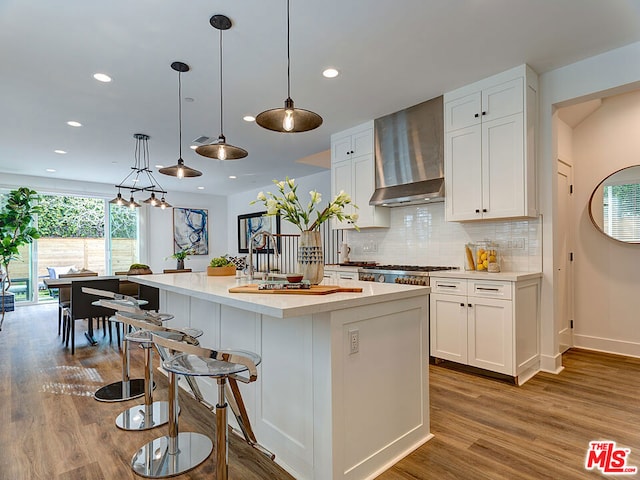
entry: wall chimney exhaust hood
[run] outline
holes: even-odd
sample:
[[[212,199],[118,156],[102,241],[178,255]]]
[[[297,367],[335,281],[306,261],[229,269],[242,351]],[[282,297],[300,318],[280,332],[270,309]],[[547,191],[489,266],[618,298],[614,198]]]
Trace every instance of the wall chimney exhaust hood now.
[[[392,114],[376,119],[374,123],[375,141],[375,157],[376,189],[370,200],[369,205],[389,207],[440,201],[444,201],[444,139],[443,96],[435,98]]]

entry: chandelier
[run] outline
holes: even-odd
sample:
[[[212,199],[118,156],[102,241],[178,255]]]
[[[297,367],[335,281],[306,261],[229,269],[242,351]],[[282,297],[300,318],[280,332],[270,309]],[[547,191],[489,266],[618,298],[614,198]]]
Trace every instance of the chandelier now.
[[[150,137],[145,134],[137,133],[133,135],[136,140],[135,153],[135,165],[131,167],[131,171],[120,183],[114,186],[118,189],[117,196],[108,203],[120,206],[128,206],[133,209],[142,206],[134,200],[134,193],[139,192],[149,192],[151,196],[142,202],[163,209],[172,206],[166,202],[165,197],[166,192],[155,179],[149,167],[149,154],[148,141]],[[122,197],[121,190],[130,190],[130,198],[128,201]],[[157,199],[156,193],[162,198]]]

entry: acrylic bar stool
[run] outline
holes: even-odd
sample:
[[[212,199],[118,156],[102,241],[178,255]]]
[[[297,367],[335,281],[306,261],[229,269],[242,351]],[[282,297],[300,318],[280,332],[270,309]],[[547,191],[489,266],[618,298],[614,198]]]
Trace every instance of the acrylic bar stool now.
[[[165,401],[153,401],[153,351],[154,345],[151,331],[177,341],[182,341],[187,336],[192,339],[202,335],[202,330],[189,328],[179,329],[165,327],[146,312],[142,314],[134,311],[118,310],[116,314],[116,320],[133,328],[133,332],[126,335],[124,340],[140,344],[145,351],[145,387],[144,404],[131,407],[120,413],[116,419],[116,426],[124,430],[146,430],[160,426],[168,422],[169,403]],[[162,359],[164,359],[163,351],[159,351]]]
[[[208,376],[216,379],[218,387],[218,400],[215,407],[216,425],[216,480],[228,480],[228,470],[227,404],[226,397],[227,381],[230,386],[235,406],[244,405],[239,396],[237,382],[250,383],[257,379],[257,366],[262,359],[257,354],[239,350],[212,350],[169,339],[153,333],[152,337],[155,344],[179,353],[163,362],[163,368],[169,373],[169,435],[158,438],[143,446],[132,458],[132,468],[138,475],[154,478],[168,477],[183,473],[197,466],[206,460],[212,450],[211,440],[207,436],[192,432],[178,432],[178,420],[177,416],[178,396],[177,376]],[[237,375],[243,372],[248,372],[248,377]]]
[[[123,340],[122,345],[122,380],[106,385],[98,389],[94,394],[95,399],[102,402],[117,402],[126,401],[141,397],[145,394],[145,378],[130,379],[130,346],[128,341]],[[132,297],[113,292],[84,287],[82,292],[104,297],[103,299],[96,301],[96,305],[107,307],[116,310],[130,308],[141,314],[146,313],[140,307],[140,302],[136,299]],[[147,312],[160,322],[167,321],[173,318],[173,315],[165,314],[156,314]]]

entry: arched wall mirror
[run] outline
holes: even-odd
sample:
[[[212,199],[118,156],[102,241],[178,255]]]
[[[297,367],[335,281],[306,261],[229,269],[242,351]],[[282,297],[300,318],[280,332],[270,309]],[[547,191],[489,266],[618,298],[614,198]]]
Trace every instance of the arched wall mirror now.
[[[592,222],[601,232],[613,239],[625,243],[640,244],[640,165],[623,168],[613,173],[600,182],[591,195],[589,206],[589,213]]]

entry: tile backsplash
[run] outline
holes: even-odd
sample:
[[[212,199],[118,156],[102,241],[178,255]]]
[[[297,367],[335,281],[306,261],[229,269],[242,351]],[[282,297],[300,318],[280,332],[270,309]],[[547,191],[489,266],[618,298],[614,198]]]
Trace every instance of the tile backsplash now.
[[[502,254],[501,271],[524,272],[542,271],[542,254],[541,250],[542,226],[541,218],[518,220],[486,221],[461,223],[444,221],[444,203],[429,204],[390,208],[390,228],[365,229],[358,232],[349,230],[345,232],[345,240],[351,248],[350,261],[375,261],[382,264],[417,265],[443,265],[464,268],[464,247],[466,243],[487,240],[498,242]]]

